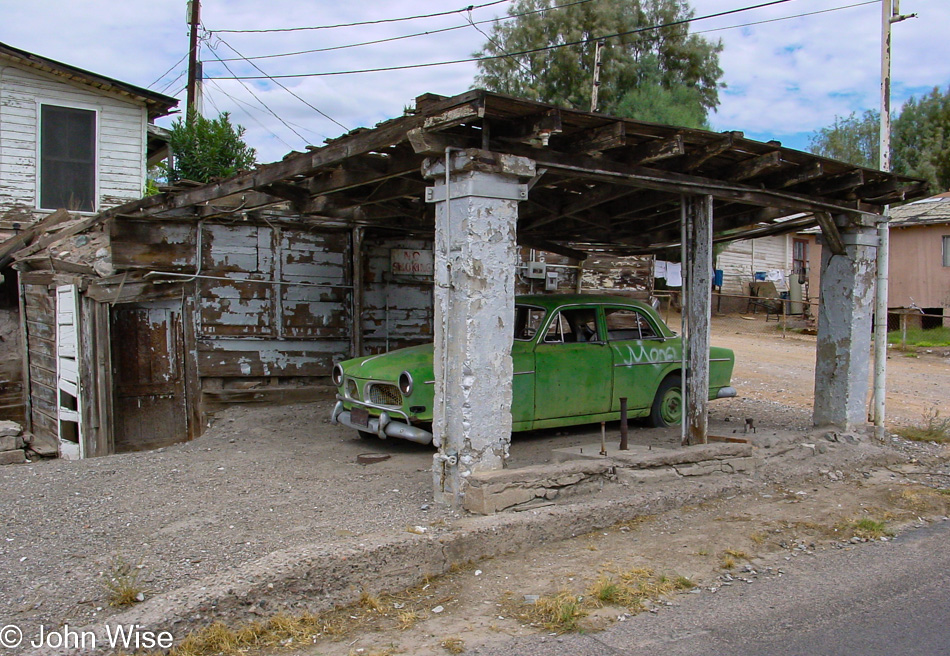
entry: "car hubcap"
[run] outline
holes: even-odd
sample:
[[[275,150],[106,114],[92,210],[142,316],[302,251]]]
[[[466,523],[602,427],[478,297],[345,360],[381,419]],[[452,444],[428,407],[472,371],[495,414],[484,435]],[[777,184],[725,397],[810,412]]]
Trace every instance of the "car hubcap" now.
[[[680,388],[670,388],[663,397],[661,409],[661,415],[665,423],[670,424],[680,424],[682,415],[682,396]]]

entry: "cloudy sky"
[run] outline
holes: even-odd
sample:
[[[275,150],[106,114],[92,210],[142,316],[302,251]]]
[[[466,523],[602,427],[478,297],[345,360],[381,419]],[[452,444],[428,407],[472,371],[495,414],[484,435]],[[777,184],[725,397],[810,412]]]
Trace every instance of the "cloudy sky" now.
[[[871,0],[791,0],[777,5],[694,22],[691,29],[725,44],[720,62],[725,74],[720,108],[710,119],[715,130],[743,130],[751,139],[778,139],[791,148],[807,148],[809,134],[838,117],[879,107],[881,4]],[[206,33],[200,50],[207,77],[237,75],[260,75],[250,63],[231,59],[320,49],[306,54],[253,60],[264,73],[272,76],[338,72],[466,59],[486,40],[468,20],[487,21],[506,14],[507,0],[465,12],[467,1],[379,0],[203,0],[201,14]],[[469,89],[477,70],[474,62],[382,72],[281,78],[288,91],[267,80],[206,80],[205,115],[229,110],[237,122],[247,127],[246,140],[258,149],[260,162],[278,160],[284,153],[340,135],[345,127],[369,126],[398,115],[421,93],[457,94]],[[187,42],[186,0],[3,0],[0,42],[184,99]],[[950,86],[950,3],[946,0],[903,0],[900,10],[920,16],[894,26],[894,102],[897,106],[911,96]],[[231,32],[225,31],[324,26],[437,13],[454,12],[444,16],[340,28],[273,32]],[[758,4],[765,0],[692,0],[696,17]],[[340,47],[438,30],[445,31],[358,47]],[[477,26],[487,32],[490,22]]]

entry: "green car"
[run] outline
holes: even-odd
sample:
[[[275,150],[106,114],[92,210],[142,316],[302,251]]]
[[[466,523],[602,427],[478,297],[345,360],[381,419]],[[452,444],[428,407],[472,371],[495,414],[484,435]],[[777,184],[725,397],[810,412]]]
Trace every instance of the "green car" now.
[[[681,339],[669,329],[650,305],[617,297],[579,294],[518,296],[516,300],[512,355],[514,372],[512,409],[513,432],[615,420],[620,418],[620,398],[626,397],[629,417],[648,417],[653,426],[668,426],[681,423],[683,410],[681,386],[682,353]],[[431,343],[371,356],[352,359],[336,364],[331,375],[339,394],[330,420],[357,430],[364,436],[393,437],[425,444],[432,442],[431,426],[434,403],[433,347]],[[733,397],[737,392],[730,385],[734,362],[732,350],[713,347],[710,354],[710,399]]]

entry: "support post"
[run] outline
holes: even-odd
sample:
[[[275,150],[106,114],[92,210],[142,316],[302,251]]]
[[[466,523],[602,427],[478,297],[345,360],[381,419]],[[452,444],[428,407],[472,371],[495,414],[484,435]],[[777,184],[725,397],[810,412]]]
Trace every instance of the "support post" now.
[[[713,197],[707,196],[689,196],[684,198],[687,232],[684,237],[687,248],[687,258],[684,264],[684,309],[688,333],[684,338],[684,347],[687,351],[687,370],[683,384],[685,391],[684,421],[686,425],[685,441],[687,445],[705,444],[708,440],[709,358],[710,346],[710,323],[712,300],[711,296],[713,268],[712,249],[713,225]]]
[[[363,241],[364,227],[358,226],[352,229],[351,247],[352,251],[352,273],[351,277],[352,287],[352,302],[353,328],[351,336],[351,345],[352,357],[359,357],[363,355],[363,330],[362,321],[364,292],[363,287]]]
[[[459,508],[462,504],[467,478],[474,473],[504,468],[511,437],[512,362],[511,349],[513,342],[515,268],[517,261],[516,227],[519,201],[527,199],[528,189],[524,182],[536,173],[533,160],[478,150],[453,151],[442,158],[429,158],[423,166],[424,175],[435,180],[435,186],[427,189],[426,200],[436,204],[434,313],[435,317],[434,366],[435,404],[433,418],[434,445],[439,449],[432,464],[435,501]]]
[[[847,430],[867,422],[866,406],[870,368],[871,324],[878,238],[872,224],[858,215],[852,216],[839,215],[834,218],[840,228],[845,252],[837,256],[827,248],[822,249],[820,292],[813,420],[815,426],[833,425]]]

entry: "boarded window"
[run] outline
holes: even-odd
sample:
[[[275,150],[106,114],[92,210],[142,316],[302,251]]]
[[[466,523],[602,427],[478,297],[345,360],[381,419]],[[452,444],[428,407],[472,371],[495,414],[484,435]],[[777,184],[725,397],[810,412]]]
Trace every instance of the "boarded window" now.
[[[91,212],[95,210],[96,137],[96,115],[94,111],[48,105],[41,105],[40,167],[40,209],[65,209]]]

